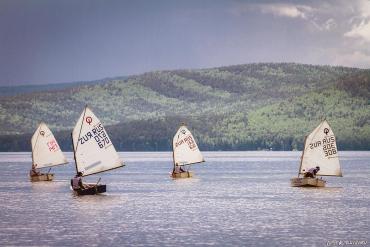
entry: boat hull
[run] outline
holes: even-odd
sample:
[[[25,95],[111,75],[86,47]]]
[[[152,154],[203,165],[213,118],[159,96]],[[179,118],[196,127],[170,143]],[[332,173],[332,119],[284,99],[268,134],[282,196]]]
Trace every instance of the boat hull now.
[[[49,174],[45,174],[30,176],[31,183],[32,182],[47,181],[52,181],[54,177],[54,174],[48,173]]]
[[[176,173],[172,173],[171,177],[172,175],[172,178],[178,179],[176,178],[189,178],[193,177],[193,172],[189,171],[185,171],[187,172]]]
[[[106,191],[106,185],[100,184],[102,185],[90,184],[83,184],[88,188],[82,189],[74,190],[75,193],[80,196],[85,195],[94,195],[107,192]]]
[[[291,181],[291,186],[294,187],[325,187],[326,183],[326,181],[318,178],[292,178]]]

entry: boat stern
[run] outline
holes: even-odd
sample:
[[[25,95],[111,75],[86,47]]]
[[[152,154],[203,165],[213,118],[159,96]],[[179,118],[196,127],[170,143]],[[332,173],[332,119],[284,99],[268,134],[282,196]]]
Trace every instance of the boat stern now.
[[[30,176],[30,181],[32,182],[47,181],[52,181],[54,177],[54,174],[48,173],[50,174],[43,174],[34,176]]]
[[[293,178],[289,181],[291,181],[291,186],[294,187],[325,187],[326,183],[326,181],[318,178]]]
[[[175,179],[180,178],[189,178],[193,177],[193,172],[189,171],[185,172],[177,173],[172,173],[171,177]]]

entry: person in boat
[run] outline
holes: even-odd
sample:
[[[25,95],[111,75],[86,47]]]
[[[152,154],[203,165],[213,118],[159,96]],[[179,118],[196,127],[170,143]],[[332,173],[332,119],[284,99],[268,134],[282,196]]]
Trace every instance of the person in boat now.
[[[307,171],[304,175],[305,178],[315,178],[317,173],[319,172],[320,168],[319,166],[314,167],[316,168],[312,168]]]
[[[73,190],[85,189],[85,187],[82,181],[82,173],[80,172],[78,172],[72,180],[71,183],[72,181],[72,186]]]
[[[179,173],[186,172],[182,167],[177,164],[176,164],[174,168],[173,173]]]
[[[32,167],[30,171],[30,176],[33,177],[31,176],[36,176],[43,175],[38,171],[36,170],[36,166],[38,165],[32,164]]]

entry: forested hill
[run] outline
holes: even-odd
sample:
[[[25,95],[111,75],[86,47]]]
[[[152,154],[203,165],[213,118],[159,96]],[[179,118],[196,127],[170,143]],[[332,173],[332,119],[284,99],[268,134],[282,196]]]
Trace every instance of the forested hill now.
[[[40,121],[46,122],[55,134],[63,150],[71,150],[70,132],[86,104],[90,106],[106,127],[115,146],[120,150],[170,150],[173,135],[181,122],[185,122],[192,131],[202,150],[248,150],[263,149],[284,150],[301,149],[304,137],[326,117],[336,134],[339,149],[370,149],[370,70],[340,67],[306,65],[289,63],[263,63],[194,70],[157,71],[124,78],[113,78],[100,83],[81,85],[61,89],[20,94],[0,97],[0,151],[30,150],[29,143],[30,137]]]
[[[85,81],[70,83],[64,83],[46,84],[47,85],[40,84],[26,85],[6,86],[0,86],[0,96],[11,96],[28,93],[43,91],[50,91],[61,90],[70,88],[78,86],[91,85],[99,84],[104,83],[111,80],[109,77],[105,79],[93,81]],[[123,79],[127,77],[119,77],[119,79]]]

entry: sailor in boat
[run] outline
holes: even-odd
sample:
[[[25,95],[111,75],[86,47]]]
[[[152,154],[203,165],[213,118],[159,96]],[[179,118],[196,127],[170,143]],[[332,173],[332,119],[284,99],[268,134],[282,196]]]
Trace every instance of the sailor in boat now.
[[[317,173],[319,172],[320,168],[319,166],[316,166],[316,168],[310,168],[309,171],[305,172],[304,177],[305,178],[315,178]]]
[[[43,175],[38,171],[36,169],[36,165],[34,164],[32,164],[32,167],[30,171],[30,175],[31,177],[36,176],[38,176]]]
[[[87,189],[95,186],[91,184],[83,184],[82,179],[82,172],[78,172],[72,180],[71,179],[71,184],[74,191]]]
[[[80,172],[78,172],[72,180],[72,186],[73,190],[85,189],[85,187],[82,181],[82,173]]]
[[[174,168],[173,173],[177,174],[181,173],[186,172],[183,168],[176,163],[175,167]]]

